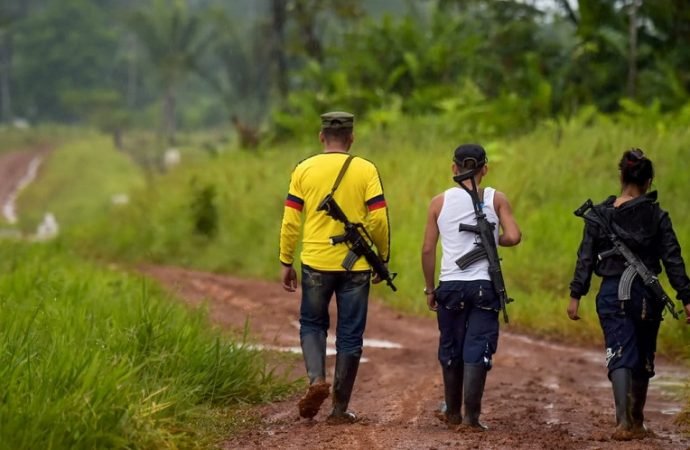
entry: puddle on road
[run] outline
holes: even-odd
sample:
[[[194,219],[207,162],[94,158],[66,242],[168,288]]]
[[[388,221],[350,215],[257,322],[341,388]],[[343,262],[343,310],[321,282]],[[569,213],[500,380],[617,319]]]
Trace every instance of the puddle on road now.
[[[300,346],[283,346],[260,344],[251,344],[246,346],[247,348],[255,350],[264,350],[284,352],[299,354],[303,353]],[[400,344],[386,340],[372,339],[364,339],[364,348],[398,349],[403,348]],[[334,347],[327,347],[326,352],[326,356],[333,356],[337,353]],[[366,357],[362,357],[360,362],[366,362],[370,361]]]
[[[385,340],[375,339],[364,339],[364,347],[376,348],[391,349],[400,349],[404,347],[397,343]]]
[[[502,335],[506,338],[513,340],[520,341],[534,346],[538,346],[554,350],[562,354],[573,354],[580,358],[599,365],[604,365],[604,353],[585,349],[578,347],[573,347],[565,345],[532,338],[527,336],[507,332],[503,332]],[[529,352],[525,352],[526,356]]]
[[[287,347],[271,345],[259,344],[250,344],[245,347],[254,350],[263,350],[274,351],[285,352],[289,353],[302,354],[301,347],[297,346],[289,346]],[[336,349],[328,347],[326,350],[326,355],[331,356],[336,355]]]

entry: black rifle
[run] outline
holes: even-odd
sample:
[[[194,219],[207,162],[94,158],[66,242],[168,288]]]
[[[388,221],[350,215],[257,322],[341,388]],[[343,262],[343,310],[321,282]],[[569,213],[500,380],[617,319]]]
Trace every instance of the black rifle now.
[[[482,209],[482,203],[479,198],[477,187],[474,177],[476,171],[472,171],[466,174],[455,176],[454,179],[471,197],[477,222],[477,225],[459,224],[459,232],[468,231],[478,235],[480,241],[474,249],[457,259],[455,262],[461,270],[465,270],[471,265],[476,262],[484,259],[488,260],[489,266],[489,273],[493,287],[499,298],[505,324],[509,322],[508,316],[506,308],[506,304],[514,301],[507,294],[500,264],[500,259],[498,253],[494,235],[494,231],[496,224],[489,222]],[[461,182],[468,179],[471,180],[472,189],[468,188]]]
[[[363,256],[381,280],[384,280],[393,291],[398,291],[392,282],[397,274],[390,272],[383,261],[372,249],[373,241],[362,223],[354,223],[350,222],[331,194],[328,194],[317,207],[317,211],[325,211],[326,214],[337,221],[342,222],[345,227],[345,232],[341,235],[331,236],[330,241],[333,246],[344,242],[348,247],[349,251],[341,265],[345,269],[350,271],[358,259]]]
[[[602,252],[597,256],[599,260],[616,255],[621,255],[625,260],[626,268],[619,282],[618,291],[619,300],[624,301],[631,300],[631,288],[635,277],[639,276],[648,290],[653,294],[656,299],[662,302],[675,319],[679,318],[672,301],[662,287],[657,276],[647,268],[637,255],[631,250],[615,232],[609,222],[594,206],[590,198],[576,210],[573,214],[599,227],[605,232],[608,238],[613,245],[612,249]],[[589,210],[593,214],[588,214]]]

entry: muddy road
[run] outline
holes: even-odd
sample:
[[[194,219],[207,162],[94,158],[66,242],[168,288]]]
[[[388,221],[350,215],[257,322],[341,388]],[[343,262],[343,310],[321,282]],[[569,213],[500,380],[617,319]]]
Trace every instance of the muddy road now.
[[[394,311],[378,302],[371,301],[363,358],[350,407],[363,419],[356,424],[332,426],[325,424],[330,399],[313,421],[299,418],[296,403],[301,393],[286,401],[257,407],[261,420],[258,426],[228,440],[223,446],[227,449],[444,449],[689,449],[690,443],[673,422],[683,403],[669,394],[671,385],[682,385],[688,374],[687,369],[660,361],[651,386],[646,410],[647,424],[657,435],[629,443],[609,440],[615,421],[611,390],[606,375],[603,350],[572,347],[535,340],[503,330],[493,368],[489,373],[483,405],[482,419],[491,429],[487,432],[459,432],[447,429],[434,415],[443,399],[441,373],[436,357],[438,333],[434,319],[407,316]],[[224,327],[242,328],[248,318],[252,335],[262,346],[284,350],[299,349],[298,318],[299,293],[286,293],[278,283],[242,279],[175,268],[149,267],[144,271],[193,305],[207,303],[214,322]],[[327,375],[332,380],[334,356],[327,357]],[[303,376],[303,366],[299,361],[293,373]],[[334,353],[333,336],[329,336],[329,354]],[[334,324],[335,312],[333,301],[330,323]]]
[[[17,151],[0,154],[0,204],[2,220],[13,225],[17,220],[17,215],[14,202],[19,191],[33,180],[43,159],[50,151],[49,147],[45,146],[31,150]]]

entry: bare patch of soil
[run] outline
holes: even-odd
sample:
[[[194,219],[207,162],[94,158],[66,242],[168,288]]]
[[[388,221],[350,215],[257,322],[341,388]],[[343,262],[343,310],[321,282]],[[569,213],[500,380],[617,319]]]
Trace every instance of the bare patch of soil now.
[[[32,162],[35,158],[41,158],[50,151],[48,147],[41,147],[33,150],[17,151],[6,153],[0,155],[0,207],[5,220],[11,220],[6,216],[14,214],[11,210],[14,206],[9,204],[13,199],[27,174]]]
[[[474,449],[688,449],[690,442],[674,424],[674,417],[681,407],[680,400],[671,398],[661,387],[666,383],[682,381],[687,375],[687,369],[660,362],[651,385],[646,411],[647,424],[656,435],[637,441],[619,442],[610,439],[615,423],[612,395],[606,375],[603,351],[555,344],[503,331],[493,368],[488,376],[481,420],[491,428],[487,432],[450,429],[434,415],[444,397],[440,367],[436,358],[438,331],[434,319],[403,315],[376,301],[370,303],[364,355],[350,406],[362,419],[354,424],[333,426],[325,423],[331,409],[328,399],[314,419],[300,419],[297,406],[300,394],[286,401],[256,407],[262,418],[259,426],[233,437],[222,445],[227,449],[447,449],[451,448]],[[278,283],[224,276],[170,267],[148,267],[143,270],[193,305],[207,302],[213,321],[223,327],[242,328],[248,318],[252,335],[266,347],[299,347],[298,328],[299,293],[286,293]],[[328,378],[333,376],[334,357],[327,358]],[[332,308],[332,322],[336,311]]]

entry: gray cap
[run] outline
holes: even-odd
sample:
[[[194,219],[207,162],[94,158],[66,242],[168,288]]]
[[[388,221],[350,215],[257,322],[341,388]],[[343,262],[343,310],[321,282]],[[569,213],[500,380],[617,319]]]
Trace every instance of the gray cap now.
[[[348,128],[352,129],[354,125],[354,115],[350,113],[346,112],[338,111],[330,112],[321,115],[321,125],[322,129],[335,129]]]

